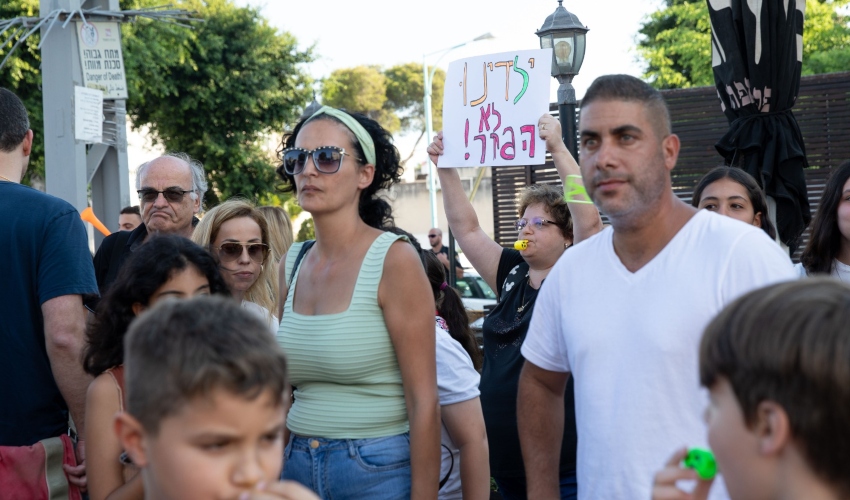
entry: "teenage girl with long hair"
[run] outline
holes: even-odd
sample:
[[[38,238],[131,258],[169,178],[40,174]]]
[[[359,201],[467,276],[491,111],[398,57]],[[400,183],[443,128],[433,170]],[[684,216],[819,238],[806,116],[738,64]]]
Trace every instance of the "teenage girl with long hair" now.
[[[130,324],[140,313],[167,298],[186,298],[207,294],[230,295],[213,256],[189,240],[178,236],[156,236],[136,250],[122,267],[116,279],[98,305],[92,321],[89,325],[83,363],[86,372],[95,377],[89,387],[86,399],[86,459],[89,496],[91,500],[142,499],[144,495],[141,477],[134,465],[121,461],[122,448],[114,429],[113,419],[116,413],[123,410],[123,340]]]
[[[850,282],[850,159],[841,164],[832,174],[825,187],[823,195],[812,223],[812,232],[808,243],[802,254],[800,264],[796,265],[802,275],[827,274],[846,282]]]

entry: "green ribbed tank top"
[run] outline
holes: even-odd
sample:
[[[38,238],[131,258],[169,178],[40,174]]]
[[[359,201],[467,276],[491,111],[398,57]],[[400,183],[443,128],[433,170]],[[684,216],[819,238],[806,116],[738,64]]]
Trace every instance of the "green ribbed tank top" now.
[[[345,312],[323,315],[302,315],[293,311],[293,301],[297,288],[300,265],[290,285],[277,338],[287,355],[290,382],[295,388],[295,401],[287,417],[287,427],[296,435],[334,439],[359,439],[396,435],[409,431],[409,426],[400,371],[394,349],[378,301],[378,288],[382,275],[385,256],[391,245],[402,236],[384,232],[373,242],[362,263],[349,307]],[[289,278],[302,243],[296,243],[289,249],[285,264],[285,278]]]

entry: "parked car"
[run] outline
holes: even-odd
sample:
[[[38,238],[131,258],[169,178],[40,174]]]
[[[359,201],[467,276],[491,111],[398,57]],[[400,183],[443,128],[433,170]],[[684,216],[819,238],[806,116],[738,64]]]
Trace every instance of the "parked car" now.
[[[470,269],[465,269],[463,278],[458,278],[456,287],[467,310],[472,311],[484,311],[485,306],[497,304],[497,297],[494,292],[478,273]]]

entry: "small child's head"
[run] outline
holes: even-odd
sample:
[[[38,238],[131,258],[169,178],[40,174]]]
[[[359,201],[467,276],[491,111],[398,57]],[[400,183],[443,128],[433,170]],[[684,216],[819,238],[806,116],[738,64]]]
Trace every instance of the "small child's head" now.
[[[818,278],[778,284],[754,291],[737,300],[718,315],[705,330],[700,349],[700,379],[711,392],[711,402],[706,414],[709,430],[708,438],[731,497],[737,499],[777,498],[779,490],[793,484],[822,489],[842,498],[850,496],[850,344],[850,287],[830,278]]]
[[[181,301],[167,300],[147,311],[132,324],[125,341],[126,413],[117,418],[116,429],[130,458],[142,468],[146,498],[234,498],[262,482],[276,481],[282,467],[285,414],[286,364],[284,354],[268,331],[268,326],[231,299],[208,296]]]

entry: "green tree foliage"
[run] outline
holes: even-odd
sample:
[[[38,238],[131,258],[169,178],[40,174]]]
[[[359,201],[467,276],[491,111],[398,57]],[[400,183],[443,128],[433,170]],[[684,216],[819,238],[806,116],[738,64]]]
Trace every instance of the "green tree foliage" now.
[[[127,108],[135,127],[150,126],[154,141],[173,151],[183,151],[205,163],[211,187],[206,204],[235,195],[242,195],[265,203],[286,202],[271,194],[278,183],[267,146],[269,134],[281,131],[296,120],[301,109],[310,100],[309,78],[301,65],[313,59],[312,50],[299,51],[295,38],[272,28],[256,9],[237,7],[232,0],[179,0],[173,6],[193,11],[204,21],[195,23],[193,29],[146,19],[122,25],[125,64],[129,93]],[[41,136],[42,120],[39,38],[36,33],[15,53],[0,76],[0,85],[10,88],[23,99],[29,110],[34,131]],[[0,5],[0,17],[38,16],[38,0],[4,0]],[[38,139],[31,164],[31,174],[43,176],[43,141]],[[161,0],[121,0],[122,9],[134,9],[162,5]],[[0,58],[12,44],[8,42],[0,47]]]
[[[302,224],[295,239],[296,242],[301,242],[313,239],[315,239],[315,231],[314,222],[312,218],[307,218]]]
[[[375,66],[361,66],[336,70],[322,82],[322,99],[324,104],[362,113],[376,120],[392,133],[420,131],[416,146],[425,134],[424,89],[424,78],[422,65],[417,63],[406,63],[385,69]],[[435,72],[432,90],[432,117],[434,130],[440,130],[442,126],[442,104],[445,73],[441,68]]]
[[[27,108],[31,127],[36,133],[28,169],[23,180],[24,184],[32,185],[33,181],[44,180],[44,157],[42,92],[41,91],[40,52],[37,48],[40,38],[36,33],[18,47],[0,73],[0,86],[9,89],[21,98]],[[37,17],[39,13],[39,0],[1,0],[0,5],[0,19],[9,19],[17,17]],[[11,30],[0,38],[0,62],[6,57],[17,39],[12,36],[15,30]]]
[[[645,78],[658,88],[681,88],[714,85],[711,63],[710,23],[706,0],[666,0],[666,6],[648,16],[639,31],[638,52],[646,64]],[[846,70],[850,61],[850,30],[847,16],[841,13],[850,0],[806,0],[806,15],[804,33],[803,75]]]
[[[183,151],[202,161],[206,167],[211,185],[208,204],[237,195],[255,198],[257,193],[270,193],[278,183],[270,156],[263,147],[270,133],[281,131],[296,120],[302,107],[310,99],[309,78],[299,65],[313,60],[311,51],[300,52],[294,37],[287,33],[279,33],[252,7],[237,7],[229,0],[184,0],[179,6],[196,12],[205,21],[197,24],[193,30],[147,20],[124,25],[126,52],[125,59],[130,87],[128,111],[136,127],[148,124],[156,139],[170,150]],[[152,0],[135,0],[130,4],[148,3]]]

